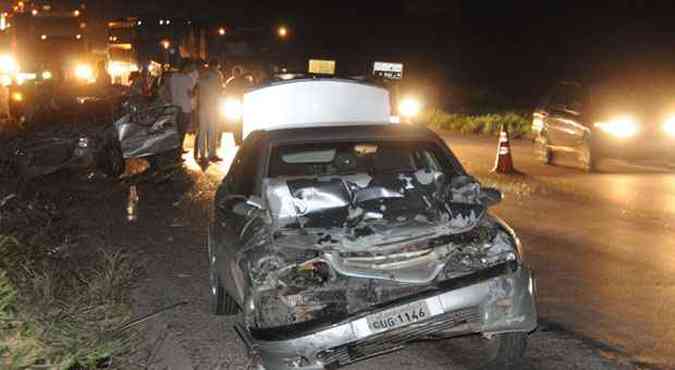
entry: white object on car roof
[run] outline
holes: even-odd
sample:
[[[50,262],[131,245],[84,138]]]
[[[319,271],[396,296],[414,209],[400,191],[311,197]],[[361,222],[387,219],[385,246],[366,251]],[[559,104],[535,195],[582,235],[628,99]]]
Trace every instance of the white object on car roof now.
[[[245,94],[243,108],[243,137],[255,130],[271,130],[285,128],[315,127],[322,126],[343,126],[363,124],[390,124],[390,100],[388,91],[383,88],[354,81],[340,80],[315,79],[277,83]]]

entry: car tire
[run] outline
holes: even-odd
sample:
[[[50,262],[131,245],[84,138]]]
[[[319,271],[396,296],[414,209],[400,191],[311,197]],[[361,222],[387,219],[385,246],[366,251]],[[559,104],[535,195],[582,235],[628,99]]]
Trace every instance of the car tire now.
[[[209,310],[213,315],[222,316],[224,315],[229,316],[235,315],[239,312],[239,308],[237,304],[224,289],[218,269],[219,264],[212,245],[210,233],[209,231],[208,243],[209,249],[209,280],[210,284],[209,289]]]
[[[489,362],[485,368],[492,370],[514,370],[521,369],[524,355],[527,347],[528,333],[505,333],[493,336],[490,340],[490,344]]]
[[[104,165],[102,169],[105,174],[111,177],[116,178],[123,174],[125,170],[125,162],[122,151],[118,143],[110,142],[106,147],[106,154],[107,158]]]
[[[579,158],[582,168],[585,172],[592,173],[597,171],[598,156],[596,152],[593,147],[592,141],[590,137],[585,137],[583,145],[581,152],[580,150]]]
[[[543,163],[548,165],[553,163],[553,151],[549,148],[550,142],[546,133],[542,132],[535,138],[534,147],[535,154],[538,160],[539,160]]]

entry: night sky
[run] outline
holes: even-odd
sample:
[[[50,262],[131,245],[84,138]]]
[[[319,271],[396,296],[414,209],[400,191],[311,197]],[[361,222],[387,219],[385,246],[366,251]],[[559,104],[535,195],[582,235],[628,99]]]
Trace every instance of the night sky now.
[[[287,24],[292,32],[286,51],[300,58],[321,57],[336,59],[340,72],[352,74],[361,73],[372,60],[404,61],[408,84],[430,88],[439,101],[453,100],[453,86],[482,86],[526,106],[555,80],[592,78],[608,73],[630,73],[631,68],[645,70],[670,68],[675,60],[675,6],[673,1],[646,0],[560,1],[421,0],[361,1],[271,1],[143,0],[96,0],[88,3],[104,10],[108,18],[138,14],[159,14],[223,22],[233,27],[260,27],[272,29],[277,24]]]

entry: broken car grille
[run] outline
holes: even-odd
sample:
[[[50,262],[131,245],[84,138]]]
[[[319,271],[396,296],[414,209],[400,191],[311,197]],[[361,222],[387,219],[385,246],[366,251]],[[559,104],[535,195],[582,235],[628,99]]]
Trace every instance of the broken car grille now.
[[[477,307],[473,307],[443,314],[424,321],[412,324],[347,344],[329,349],[318,354],[318,358],[326,364],[328,368],[335,368],[345,366],[364,359],[400,349],[410,342],[441,332],[463,324],[480,323],[480,314]]]

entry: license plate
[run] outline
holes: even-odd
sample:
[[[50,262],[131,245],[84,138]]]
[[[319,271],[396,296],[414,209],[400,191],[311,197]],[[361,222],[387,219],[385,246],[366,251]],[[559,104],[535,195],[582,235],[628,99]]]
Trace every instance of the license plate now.
[[[397,307],[371,316],[367,317],[367,323],[372,332],[376,332],[388,330],[400,327],[419,321],[427,319],[431,316],[430,309],[425,301],[420,301]]]

